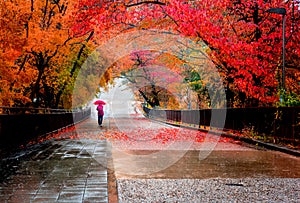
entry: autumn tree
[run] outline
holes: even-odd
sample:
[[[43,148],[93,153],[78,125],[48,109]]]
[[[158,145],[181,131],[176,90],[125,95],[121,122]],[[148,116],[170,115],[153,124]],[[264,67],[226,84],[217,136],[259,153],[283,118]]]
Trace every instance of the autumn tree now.
[[[172,108],[176,107],[179,108],[179,97],[180,95],[179,86],[182,85],[182,79],[179,72],[180,68],[179,66],[177,67],[172,63],[166,63],[166,59],[169,62],[171,55],[166,53],[162,53],[155,51],[138,51],[134,52],[118,61],[113,65],[114,69],[115,77],[121,77],[126,79],[130,82],[129,85],[135,93],[136,90],[146,102],[152,107],[157,107]],[[171,100],[176,103],[171,104]],[[174,56],[172,61],[175,60]]]
[[[74,36],[70,29],[73,24],[72,15],[76,13],[75,6],[75,2],[67,0],[28,0],[24,1],[14,0],[1,2],[1,31],[6,40],[1,40],[1,47],[7,47],[3,52],[5,56],[5,62],[1,63],[1,101],[2,105],[11,106],[33,106],[37,107],[68,108],[72,107],[72,91],[76,75],[87,57],[93,49],[92,36],[93,38],[93,30],[83,33],[79,36]]]
[[[299,57],[294,53],[298,53],[299,46],[295,46],[299,40],[299,11],[297,1],[249,1],[243,0],[239,1],[231,0],[219,1],[215,0],[211,1],[206,0],[202,1],[181,1],[177,0],[161,1],[124,1],[104,2],[100,5],[98,2],[81,0],[79,5],[82,9],[78,16],[75,30],[88,30],[94,28],[99,35],[111,37],[121,32],[137,29],[159,30],[185,36],[197,40],[203,40],[209,48],[207,52],[218,68],[222,77],[225,82],[227,93],[227,99],[230,106],[253,106],[273,104],[278,101],[278,88],[280,85],[276,77],[280,73],[278,68],[281,64],[280,55],[281,57],[281,16],[271,15],[265,11],[270,8],[277,7],[284,7],[287,11],[287,40],[286,48],[288,57],[287,64],[294,64],[296,69],[298,64],[291,61],[297,61]]]
[[[30,2],[30,6],[28,12],[29,17],[26,23],[25,30],[26,34],[27,46],[24,47],[25,56],[23,55],[24,60],[28,65],[28,69],[37,74],[33,76],[34,81],[30,86],[29,98],[33,101],[36,106],[54,107],[59,101],[55,101],[55,95],[59,87],[59,77],[64,76],[64,70],[63,64],[66,64],[67,59],[72,53],[70,51],[71,47],[67,44],[72,38],[69,33],[70,22],[69,17],[70,13],[73,12],[72,7],[72,3],[64,0],[52,1],[47,0],[45,1],[36,0]]]
[[[177,23],[180,30],[187,35],[198,37],[204,41],[209,47],[212,58],[218,66],[221,74],[226,82],[228,100],[229,106],[243,106],[248,105],[253,106],[271,104],[278,100],[278,95],[276,90],[278,87],[278,82],[275,77],[277,68],[280,64],[281,48],[282,44],[280,44],[281,38],[280,16],[271,16],[265,11],[269,8],[274,7],[285,7],[290,15],[299,15],[299,10],[294,10],[292,14],[292,2],[272,1],[273,2],[263,1],[209,1],[193,2],[189,4],[177,1],[171,2],[182,12],[178,15],[172,13],[171,7],[164,8],[172,18]],[[287,25],[289,36],[286,38],[292,38],[300,35],[298,30],[289,30],[292,28],[291,24],[298,24],[299,20],[288,18]],[[288,47],[299,48],[292,42],[287,48],[287,54],[290,52]]]
[[[22,72],[22,68],[16,65],[15,61],[22,52],[22,47],[25,45],[26,41],[23,36],[23,27],[24,21],[27,17],[27,15],[23,13],[17,11],[22,9],[12,1],[0,1],[0,50],[1,48],[0,55],[0,106],[10,106],[14,104],[14,101],[22,103],[24,102],[28,102],[28,98],[23,96],[22,91],[24,84],[28,84],[28,80],[26,76],[27,75]]]

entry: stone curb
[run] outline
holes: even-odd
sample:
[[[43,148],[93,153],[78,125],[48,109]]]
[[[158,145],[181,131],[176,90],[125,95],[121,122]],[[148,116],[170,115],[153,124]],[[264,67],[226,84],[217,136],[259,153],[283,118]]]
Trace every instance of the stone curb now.
[[[281,146],[270,143],[262,142],[262,141],[250,138],[244,137],[239,136],[234,134],[228,133],[222,131],[212,130],[211,129],[209,130],[203,128],[199,128],[195,127],[182,125],[169,122],[162,121],[147,117],[148,118],[154,121],[155,121],[167,124],[174,126],[179,127],[190,129],[197,130],[204,132],[209,132],[215,135],[218,135],[224,137],[232,138],[232,139],[241,141],[249,144],[258,146],[263,147],[270,150],[279,151],[288,154],[298,157],[300,157],[300,151],[296,150],[290,149],[286,147]]]

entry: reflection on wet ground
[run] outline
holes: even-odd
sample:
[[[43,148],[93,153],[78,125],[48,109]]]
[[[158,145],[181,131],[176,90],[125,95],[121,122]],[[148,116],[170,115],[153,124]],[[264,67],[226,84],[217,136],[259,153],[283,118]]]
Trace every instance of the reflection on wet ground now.
[[[208,157],[202,160],[199,159],[199,151],[196,150],[183,152],[183,156],[174,161],[174,164],[166,166],[167,162],[178,156],[178,151],[168,151],[163,153],[159,153],[159,158],[158,157],[157,151],[153,151],[153,156],[149,156],[149,152],[144,160],[145,153],[141,151],[131,151],[131,156],[125,154],[127,153],[116,150],[113,153],[114,165],[117,178],[152,178],[175,179],[194,179],[217,178],[300,178],[300,162],[299,158],[294,157],[277,152],[257,150],[231,151],[212,151]],[[156,171],[153,173],[148,173],[151,171]],[[132,156],[133,152],[136,156]]]
[[[29,150],[27,149],[19,152],[14,155],[1,160],[1,168],[0,172],[1,177],[0,188],[0,202],[91,202],[107,202],[108,197],[107,190],[107,169],[96,160],[100,159],[104,162],[107,156],[106,141],[72,140],[48,141],[43,143],[37,144]],[[95,152],[92,154],[88,153],[87,150]]]

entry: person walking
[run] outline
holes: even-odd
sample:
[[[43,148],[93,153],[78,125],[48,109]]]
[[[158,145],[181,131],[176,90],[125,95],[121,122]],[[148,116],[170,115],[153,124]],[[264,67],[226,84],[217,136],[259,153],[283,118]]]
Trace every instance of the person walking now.
[[[102,126],[103,119],[104,115],[103,106],[102,104],[98,104],[97,108],[98,114],[98,124],[101,128]]]

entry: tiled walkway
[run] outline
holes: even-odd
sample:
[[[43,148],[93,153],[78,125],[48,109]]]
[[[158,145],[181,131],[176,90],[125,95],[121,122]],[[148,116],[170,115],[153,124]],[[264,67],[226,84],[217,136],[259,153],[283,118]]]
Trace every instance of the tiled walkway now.
[[[42,144],[37,145],[30,149],[7,159],[1,160],[1,175],[3,180],[0,183],[0,202],[11,202],[15,203],[28,202],[39,202],[44,203],[49,202],[108,202],[107,177],[107,170],[105,166],[107,157],[107,142],[102,140],[97,141],[81,140],[68,140],[48,141]],[[104,163],[103,167],[100,163]]]

